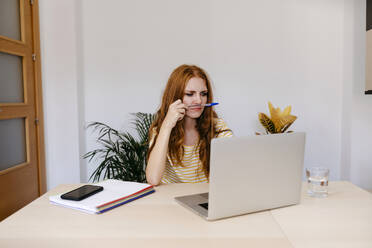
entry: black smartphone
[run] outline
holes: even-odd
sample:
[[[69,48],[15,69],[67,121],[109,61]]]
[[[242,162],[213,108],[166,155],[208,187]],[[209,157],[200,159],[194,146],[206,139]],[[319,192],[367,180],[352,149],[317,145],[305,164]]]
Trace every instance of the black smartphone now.
[[[62,199],[78,201],[82,200],[99,192],[103,190],[103,188],[102,186],[90,185],[85,185],[66,193],[62,195],[61,196]]]

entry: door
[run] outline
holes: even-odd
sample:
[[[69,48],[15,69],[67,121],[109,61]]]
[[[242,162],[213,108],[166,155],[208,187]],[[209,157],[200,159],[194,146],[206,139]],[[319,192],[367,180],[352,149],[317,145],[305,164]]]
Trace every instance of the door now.
[[[0,7],[0,221],[24,206],[45,192],[45,178],[43,144],[41,95],[39,38],[37,0],[0,0]]]

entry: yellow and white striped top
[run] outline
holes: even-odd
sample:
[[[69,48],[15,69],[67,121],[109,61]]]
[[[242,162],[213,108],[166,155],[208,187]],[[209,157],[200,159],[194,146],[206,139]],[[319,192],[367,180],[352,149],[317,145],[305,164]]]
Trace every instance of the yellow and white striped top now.
[[[182,164],[176,164],[170,157],[168,153],[165,171],[161,181],[163,183],[196,183],[205,182],[209,181],[202,170],[202,163],[199,158],[199,145],[197,144],[192,146],[183,146],[184,150],[184,154]],[[228,128],[226,124],[222,119],[219,118],[215,120],[216,122],[216,129],[219,133],[216,138],[225,137],[232,137],[233,135],[232,131]]]

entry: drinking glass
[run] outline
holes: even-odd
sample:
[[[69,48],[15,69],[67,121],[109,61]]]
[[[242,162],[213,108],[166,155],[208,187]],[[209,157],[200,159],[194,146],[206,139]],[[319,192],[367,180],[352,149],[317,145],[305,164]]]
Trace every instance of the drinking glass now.
[[[320,198],[324,198],[328,196],[328,187],[329,169],[322,167],[314,167],[310,168],[307,168],[306,171],[307,181],[308,185],[308,189],[307,191],[310,196]]]

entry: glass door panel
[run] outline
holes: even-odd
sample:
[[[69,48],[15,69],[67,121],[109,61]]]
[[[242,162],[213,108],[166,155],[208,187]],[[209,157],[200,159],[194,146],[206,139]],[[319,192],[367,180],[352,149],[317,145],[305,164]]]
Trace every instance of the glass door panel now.
[[[0,120],[0,171],[7,169],[13,166],[18,165],[27,161],[26,149],[25,126],[25,118],[18,118],[12,119]]]
[[[21,40],[20,23],[20,1],[18,0],[0,0],[0,35],[3,36],[13,39],[17,40]]]
[[[0,53],[0,76],[1,74],[0,81],[0,103],[15,103],[24,102],[23,76],[22,69],[22,57],[1,52]]]

